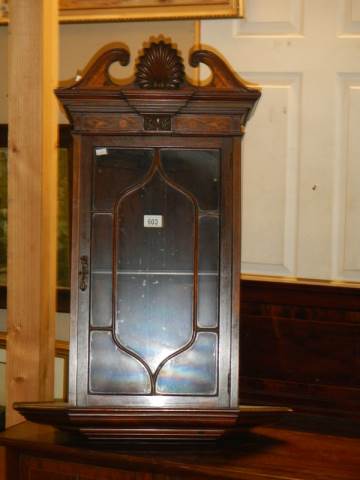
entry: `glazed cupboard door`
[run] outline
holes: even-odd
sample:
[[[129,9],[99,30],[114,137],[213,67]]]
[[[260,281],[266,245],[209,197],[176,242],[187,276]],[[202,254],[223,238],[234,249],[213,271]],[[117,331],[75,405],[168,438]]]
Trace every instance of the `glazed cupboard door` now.
[[[84,405],[104,404],[134,406],[184,405],[188,406],[229,407],[228,377],[230,373],[231,287],[231,235],[225,234],[225,226],[231,217],[231,201],[224,201],[224,183],[231,171],[231,163],[223,140],[175,139],[98,138],[83,141],[87,154],[81,166],[81,200],[79,262],[78,348],[84,353],[78,356],[78,392],[88,392],[78,396],[76,403]]]

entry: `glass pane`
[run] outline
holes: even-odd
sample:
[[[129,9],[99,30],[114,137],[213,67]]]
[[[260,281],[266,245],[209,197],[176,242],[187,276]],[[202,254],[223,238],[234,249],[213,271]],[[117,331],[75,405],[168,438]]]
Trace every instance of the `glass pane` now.
[[[191,339],[193,324],[193,273],[194,249],[195,207],[191,199],[168,184],[160,174],[156,173],[145,186],[124,197],[120,203],[117,213],[117,242],[116,251],[118,272],[116,298],[116,335],[119,343],[138,353],[147,363],[154,370],[167,356],[186,344]],[[147,226],[144,215],[151,216],[156,215],[159,220],[158,227]]]
[[[125,271],[153,271],[172,272],[185,271],[189,273],[193,273],[194,239],[194,218],[195,210],[192,201],[182,193],[169,186],[160,175],[156,174],[147,185],[124,197],[118,211],[118,270]],[[158,228],[144,227],[145,215],[149,216],[154,215],[161,216],[163,226]]]
[[[191,340],[192,332],[193,275],[188,275],[146,274],[128,275],[120,274],[118,281],[116,335],[122,345],[132,350],[142,357],[153,371],[168,356],[185,345]]]
[[[204,216],[200,218],[199,227],[199,272],[209,272],[218,273],[219,265],[219,218],[212,216]]]
[[[197,334],[195,342],[189,349],[169,360],[160,371],[157,382],[156,387],[157,392],[164,394],[215,395],[217,391],[217,334],[209,332],[201,332]]]
[[[215,328],[218,324],[218,312],[219,306],[218,302],[219,294],[219,279],[218,275],[210,274],[201,274],[200,272],[198,279],[198,326],[205,328]]]
[[[220,171],[220,155],[218,150],[184,150],[180,149],[174,150],[164,150],[161,151],[161,157],[163,168],[170,179],[190,192],[195,196],[202,210],[217,210],[219,207]]]
[[[91,393],[118,394],[149,394],[151,391],[151,385],[149,376],[146,370],[140,362],[118,348],[113,341],[111,332],[101,331],[92,331],[90,339],[90,389]]]
[[[102,147],[95,150],[94,185],[93,208],[99,210],[110,210],[122,191],[137,183],[139,183],[149,169],[154,155],[153,150],[135,149],[107,148]]]
[[[111,273],[107,273],[103,274],[99,273],[94,273],[91,278],[91,325],[97,327],[110,327],[112,323],[112,277]]]
[[[204,216],[200,218],[199,227],[199,267],[198,290],[198,325],[201,327],[216,327],[218,323],[219,267],[219,218],[216,216]]]
[[[92,230],[91,247],[92,269],[94,271],[111,272],[112,266],[112,233],[113,229],[112,224],[112,214],[93,214],[92,219]]]

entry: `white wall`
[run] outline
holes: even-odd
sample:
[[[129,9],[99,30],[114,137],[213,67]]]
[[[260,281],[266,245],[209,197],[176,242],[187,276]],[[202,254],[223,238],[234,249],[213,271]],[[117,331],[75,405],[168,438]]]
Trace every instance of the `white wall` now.
[[[264,274],[321,279],[360,281],[360,137],[357,130],[360,120],[360,0],[248,0],[245,20],[202,21],[201,43],[212,45],[223,54],[238,73],[263,87],[263,95],[255,115],[248,126],[244,144],[243,179],[243,238],[242,269],[243,273]]]

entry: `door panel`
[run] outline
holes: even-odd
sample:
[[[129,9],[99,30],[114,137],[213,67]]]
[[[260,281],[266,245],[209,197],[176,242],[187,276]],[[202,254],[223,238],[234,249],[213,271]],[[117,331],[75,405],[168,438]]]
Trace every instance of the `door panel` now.
[[[207,397],[211,405],[228,405],[228,391],[219,396],[219,383],[225,384],[230,363],[230,351],[218,352],[228,344],[231,321],[231,309],[224,309],[220,319],[220,295],[224,287],[220,271],[220,251],[225,252],[223,270],[228,278],[229,269],[224,268],[231,252],[222,242],[221,229],[229,213],[224,216],[221,207],[221,170],[220,141],[216,141],[217,149],[206,149],[197,147],[198,140],[193,140],[196,148],[151,146],[151,142],[143,149],[131,148],[121,139],[113,139],[101,145],[94,140],[92,167],[92,188],[88,190],[90,247],[89,319],[86,323],[86,308],[80,307],[85,297],[80,295],[79,314],[79,345],[86,347],[89,364],[87,387],[88,394],[80,396],[78,403],[93,405],[104,403],[111,405],[155,405],[153,397],[162,396],[169,405],[192,405]],[[86,361],[80,360],[78,372],[84,371]],[[227,201],[227,212],[230,212],[231,202]],[[79,374],[79,386],[85,379]],[[230,237],[225,235],[223,240],[228,242]],[[226,163],[229,170],[229,157]]]

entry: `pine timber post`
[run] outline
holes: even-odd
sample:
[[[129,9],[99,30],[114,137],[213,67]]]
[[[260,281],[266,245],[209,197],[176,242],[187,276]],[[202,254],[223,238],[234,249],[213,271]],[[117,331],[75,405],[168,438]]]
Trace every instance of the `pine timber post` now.
[[[8,221],[8,331],[7,356],[7,427],[24,420],[12,407],[14,401],[48,400],[53,398],[54,380],[56,257],[57,133],[57,121],[58,111],[53,90],[57,83],[58,55],[58,9],[56,0],[11,0],[9,16],[9,100]]]

